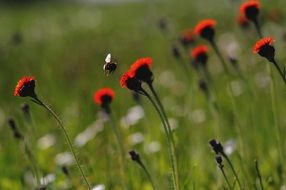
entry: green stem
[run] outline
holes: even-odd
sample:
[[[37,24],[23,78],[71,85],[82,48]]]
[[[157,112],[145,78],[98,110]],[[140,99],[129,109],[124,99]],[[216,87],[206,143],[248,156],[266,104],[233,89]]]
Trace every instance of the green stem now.
[[[260,172],[258,164],[258,162],[259,161],[255,160],[255,167],[257,174],[257,175],[259,179],[261,190],[264,190],[264,188],[261,175]]]
[[[230,166],[233,173],[235,177],[237,182],[238,182],[240,189],[243,189],[240,181],[236,172],[232,163],[226,154],[221,155],[225,158]]]
[[[232,190],[233,189],[229,182],[229,181],[227,177],[223,168],[221,167],[219,167],[221,171],[228,186],[230,190]]]
[[[164,119],[167,125],[167,129],[169,132],[170,140],[171,144],[172,162],[173,162],[175,179],[176,189],[180,190],[179,186],[179,182],[178,171],[176,155],[175,150],[175,144],[173,135],[171,127],[169,122],[164,108],[157,93],[156,92],[152,84],[153,83],[147,83],[151,91],[154,96],[157,103],[158,103],[159,109],[160,109]]]
[[[232,107],[232,111],[234,116],[235,124],[236,122],[235,128],[236,134],[237,132],[238,140],[239,144],[242,150],[242,154],[247,157],[249,157],[248,152],[246,149],[245,143],[243,139],[243,136],[245,136],[244,129],[243,131],[243,126],[241,118],[238,113],[239,113],[238,108],[238,103],[234,95],[234,93],[230,84],[228,84],[227,87],[229,91],[229,93],[228,93],[230,98]],[[245,163],[245,160],[242,160],[241,156],[239,156],[240,164],[241,168],[247,182],[248,182],[249,177],[246,176],[250,176],[249,175],[243,163]],[[228,73],[226,76],[228,82],[231,81],[231,77]],[[253,114],[250,114],[250,122],[252,122],[252,118]],[[250,123],[250,126],[253,126],[253,123]],[[255,143],[250,143],[251,145],[254,144],[255,146]],[[251,103],[250,102],[250,107],[252,107]],[[240,78],[243,80],[243,77]],[[249,110],[252,111],[252,110],[253,109]],[[255,128],[254,129],[255,131]]]
[[[275,60],[272,61],[272,62],[279,73],[281,77],[282,78],[285,85],[286,85],[286,79],[284,75],[284,74],[279,66]]]
[[[283,162],[283,152],[282,143],[280,135],[281,133],[280,128],[278,122],[278,117],[277,106],[276,99],[275,86],[273,78],[273,74],[270,63],[269,65],[268,63],[267,68],[268,72],[270,76],[270,80],[271,100],[272,110],[273,116],[272,114],[273,119],[273,123],[275,128],[276,134],[276,141],[278,149],[278,153],[280,158],[280,164],[284,163]]]
[[[259,23],[257,19],[256,19],[254,20],[253,21],[254,25],[256,30],[259,37],[259,38],[263,38],[262,32],[261,31]]]
[[[191,74],[190,73],[188,65],[186,65],[183,59],[184,58],[180,58],[178,61],[181,66],[182,64],[182,68],[184,71],[182,72],[184,72],[189,82],[190,80]]]
[[[174,144],[174,139],[172,134],[172,130],[167,117],[166,113],[162,104],[159,97],[154,88],[152,84],[153,83],[147,83],[149,88],[150,88],[151,91],[155,98],[155,100],[158,104],[159,108],[162,113],[162,115],[167,125],[167,129],[169,134],[171,138],[172,143]]]
[[[223,57],[218,48],[217,45],[213,39],[211,42],[210,40],[211,46],[212,46],[220,61],[226,74],[230,73],[229,72],[226,64]]]
[[[177,168],[175,160],[175,153],[174,146],[171,139],[167,125],[161,112],[157,105],[148,93],[143,89],[141,89],[142,93],[147,97],[152,104],[156,110],[159,116],[164,127],[164,130],[166,134],[168,145],[168,151],[172,168],[172,174],[174,186],[176,190],[179,190],[178,185],[177,187],[176,172],[176,168]]]
[[[153,179],[152,181],[152,178],[149,172],[142,161],[137,161],[137,162],[143,170],[147,176],[152,186],[153,190],[157,190],[156,189]]]
[[[202,66],[201,69],[202,69],[202,73],[209,85],[210,83],[211,85],[212,81],[211,76],[209,71],[207,67],[208,66]]]
[[[116,126],[115,125],[114,119],[113,118],[111,114],[109,114],[111,121],[112,131],[113,129],[114,135],[115,135],[119,150],[121,157],[121,161],[123,164],[125,156],[125,152],[123,147],[121,139],[121,135],[120,135],[118,130]]]
[[[37,182],[37,187],[40,187],[41,185],[39,173],[37,162],[34,155],[28,145],[25,141],[26,140],[23,140],[25,153],[27,155],[28,159],[29,160],[33,171]]]
[[[123,183],[122,181],[123,186],[125,186],[125,189],[129,189],[127,184],[126,183],[125,169],[127,172],[126,168],[125,159],[125,152],[124,147],[122,143],[122,142],[121,138],[122,139],[117,127],[115,125],[114,119],[110,113],[109,116],[111,120],[110,123],[111,121],[111,126],[117,142],[118,147],[120,154],[120,166],[121,174],[123,179]]]
[[[216,123],[213,134],[217,136],[219,139],[221,136],[221,130],[220,130],[223,125],[222,122],[220,109],[219,109],[217,101],[217,92],[215,87],[213,83],[211,85],[211,81],[209,80],[207,80],[208,88],[206,92],[205,91],[205,95],[207,99],[210,111],[211,114]]]
[[[88,181],[87,182],[87,178],[84,173],[83,170],[80,165],[79,160],[76,154],[70,139],[68,134],[62,122],[58,116],[52,109],[39,99],[36,97],[34,97],[35,101],[40,105],[44,107],[47,111],[51,113],[52,115],[57,121],[61,128],[63,132],[69,147],[73,155],[76,162],[76,164],[85,182],[88,187],[89,190],[91,190],[92,189]]]

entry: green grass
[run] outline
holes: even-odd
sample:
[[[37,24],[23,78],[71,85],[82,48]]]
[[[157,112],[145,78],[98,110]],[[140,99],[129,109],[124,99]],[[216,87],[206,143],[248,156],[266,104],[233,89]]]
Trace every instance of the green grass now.
[[[268,189],[277,189],[285,183],[280,181],[277,170],[278,158],[275,127],[273,123],[269,82],[263,88],[256,84],[259,77],[267,80],[267,61],[252,53],[252,47],[257,39],[253,26],[247,31],[241,31],[235,21],[240,3],[234,4],[227,0],[181,1],[162,1],[154,2],[150,0],[145,3],[136,3],[111,5],[99,4],[89,5],[60,3],[56,4],[41,3],[17,6],[1,6],[0,11],[0,95],[0,190],[32,189],[26,180],[21,181],[30,166],[18,143],[13,137],[6,121],[10,117],[15,118],[19,128],[30,141],[44,175],[52,173],[56,174],[56,179],[47,189],[65,189],[62,184],[67,180],[55,162],[55,155],[69,150],[62,134],[54,119],[43,109],[24,98],[13,97],[13,91],[18,79],[24,75],[34,75],[37,80],[36,91],[61,117],[72,139],[100,117],[96,114],[101,108],[94,104],[92,99],[94,91],[102,87],[109,86],[115,90],[116,96],[111,106],[117,125],[120,129],[126,150],[137,149],[159,189],[167,189],[168,185],[167,179],[170,174],[170,166],[168,161],[167,144],[159,118],[151,105],[146,98],[142,98],[145,117],[130,128],[123,128],[120,121],[130,107],[136,105],[129,90],[121,88],[119,84],[120,75],[139,57],[150,56],[154,59],[153,71],[155,76],[154,85],[163,101],[168,116],[176,121],[178,127],[175,131],[179,164],[180,182],[182,189],[223,189],[226,184],[214,161],[214,156],[207,142],[214,137],[224,143],[231,139],[235,140],[237,147],[230,157],[246,189],[252,189],[253,182],[258,184],[254,160],[258,160],[264,185]],[[227,43],[234,40],[239,47],[238,62],[254,94],[254,98],[250,98],[245,85],[237,76],[232,76],[230,82],[226,77],[214,52],[210,48],[209,68],[216,91],[217,102],[221,110],[219,118],[213,118],[203,93],[197,87],[197,75],[191,66],[191,82],[187,79],[182,69],[170,53],[170,44],[175,41],[182,30],[193,26],[202,18],[213,18],[217,20],[216,38],[224,56],[228,49]],[[119,153],[116,148],[116,142],[110,126],[106,123],[103,130],[83,147],[76,149],[91,185],[105,184],[107,189],[122,189],[118,161]],[[284,0],[277,0],[271,3],[264,0],[262,4],[263,33],[274,37],[278,63],[282,65],[286,63],[285,50],[285,4]],[[286,125],[285,90],[281,79],[273,67],[276,93],[278,123],[283,137]],[[152,188],[143,172],[126,155],[128,183],[136,190]],[[106,77],[102,69],[105,57],[110,51],[118,62],[118,68],[113,75]],[[21,105],[25,102],[29,103],[37,135],[29,134],[29,127],[21,112]],[[37,148],[36,140],[47,134],[56,136],[56,144],[47,149],[43,150]],[[161,17],[166,17],[172,31],[167,40],[157,27],[156,22]],[[234,80],[242,89],[242,93],[234,98],[234,107],[226,87]],[[283,18],[278,22],[272,22],[267,19],[267,11],[274,8],[280,10]],[[127,137],[136,132],[144,133],[144,141],[136,145],[130,143]],[[160,152],[150,153],[144,151],[151,141],[158,141],[161,146]],[[81,180],[76,167],[70,165],[72,180],[77,184]],[[21,36],[21,43],[13,43],[12,38],[18,32]],[[230,180],[234,179],[228,166],[224,160],[226,172]],[[253,106],[253,122],[251,122],[250,106]],[[195,113],[203,114],[203,118],[200,122]],[[217,138],[215,130],[219,126],[221,133]],[[282,166],[283,173],[285,176],[285,166]],[[198,41],[207,45],[202,39]],[[186,63],[188,54],[184,56]],[[285,148],[285,141],[281,140]]]

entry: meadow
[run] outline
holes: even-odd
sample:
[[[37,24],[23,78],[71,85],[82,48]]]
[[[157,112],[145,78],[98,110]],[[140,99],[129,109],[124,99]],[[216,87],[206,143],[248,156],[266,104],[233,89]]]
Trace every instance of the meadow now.
[[[150,190],[183,189],[187,190],[220,189],[267,189],[271,190],[286,189],[286,145],[285,141],[286,121],[285,85],[273,63],[253,52],[253,46],[260,38],[252,22],[245,27],[240,25],[237,19],[241,4],[247,1],[233,0],[148,0],[122,3],[42,2],[0,5],[0,95],[0,190],[60,189],[88,189],[78,169],[58,122],[43,106],[39,106],[28,97],[15,97],[13,93],[18,80],[24,76],[34,76],[36,80],[35,93],[58,115],[70,138],[86,178],[93,190],[114,189]],[[175,156],[177,161],[178,181],[179,188],[174,185],[172,165],[169,158],[170,144],[160,118],[151,102],[143,95],[136,96],[132,91],[119,85],[121,77],[138,58],[152,57],[153,85],[165,109],[172,132]],[[286,15],[285,0],[260,0],[261,7],[258,19],[263,37],[270,36],[274,38],[275,58],[284,73],[286,62]],[[227,74],[216,52],[208,41],[196,35],[191,45],[184,47],[180,40],[184,31],[189,28],[194,29],[197,23],[204,19],[216,19],[215,32],[215,41],[228,69]],[[104,112],[104,106],[97,105],[93,99],[95,91],[106,87],[113,89],[115,96],[109,106],[110,114]],[[202,44],[208,46],[206,70],[195,68],[191,52],[196,46]],[[117,69],[108,76],[103,69],[106,57],[110,52],[117,65]],[[224,147],[222,155],[219,149],[217,156],[222,157],[222,166],[215,153],[218,147],[209,145],[210,139],[216,139]],[[132,157],[128,154],[132,149],[140,155],[140,163]],[[11,119],[15,122],[19,134],[15,136],[15,131],[11,130]],[[140,164],[142,163],[150,175],[148,176]],[[178,48],[179,54],[174,54],[174,47]],[[231,161],[235,174],[227,160]],[[144,83],[143,88],[148,90],[148,85]],[[38,172],[39,182],[34,176]]]

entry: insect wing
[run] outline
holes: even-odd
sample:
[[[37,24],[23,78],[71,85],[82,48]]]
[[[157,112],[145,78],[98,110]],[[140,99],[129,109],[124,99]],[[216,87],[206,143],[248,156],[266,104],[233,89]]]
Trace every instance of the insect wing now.
[[[106,56],[105,61],[107,63],[111,62],[111,54],[110,53]]]

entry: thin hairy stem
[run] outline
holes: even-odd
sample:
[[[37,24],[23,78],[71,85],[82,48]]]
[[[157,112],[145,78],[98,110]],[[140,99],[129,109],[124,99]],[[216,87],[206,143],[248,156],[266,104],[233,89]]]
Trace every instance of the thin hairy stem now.
[[[233,186],[231,186],[229,181],[227,177],[223,168],[221,167],[219,167],[221,171],[228,186],[230,190],[234,189],[231,187]]]
[[[120,166],[121,174],[123,178],[123,182],[121,183],[126,187],[124,188],[129,189],[127,184],[126,181],[125,171],[127,171],[125,161],[125,151],[124,147],[122,143],[122,139],[117,127],[115,124],[114,118],[113,118],[112,114],[109,114],[112,129],[116,139],[118,147],[120,154]]]
[[[277,106],[276,97],[275,86],[273,78],[273,72],[270,64],[268,64],[267,67],[268,72],[270,76],[270,84],[271,102],[272,110],[273,116],[272,114],[273,119],[273,123],[275,128],[276,136],[276,141],[278,149],[277,151],[278,151],[279,156],[280,160],[280,164],[284,163],[283,162],[283,149],[282,145],[281,136],[280,137],[281,132],[280,127],[279,127]]]
[[[153,190],[156,190],[155,184],[149,172],[144,164],[141,160],[138,160],[137,162],[139,165],[143,170],[146,175],[152,186]]]
[[[210,73],[207,67],[208,66],[202,66],[201,69],[202,69],[202,73],[208,83],[211,84],[212,82],[211,74]]]
[[[225,61],[222,55],[219,50],[217,45],[214,40],[211,40],[210,43],[218,57],[223,67],[224,71],[228,74],[229,72]]]
[[[259,181],[261,189],[262,190],[264,190],[264,188],[261,175],[260,172],[258,162],[259,161],[255,160],[255,167]]]
[[[272,62],[279,73],[281,77],[282,78],[285,85],[286,85],[286,80],[285,76],[283,72],[275,60],[272,61]]]
[[[84,173],[82,168],[81,168],[79,160],[76,154],[72,144],[69,136],[62,122],[56,113],[47,105],[39,99],[36,97],[34,97],[35,101],[40,105],[44,107],[48,112],[52,114],[52,115],[57,121],[61,128],[63,132],[69,147],[74,157],[77,166],[80,171],[81,175],[83,178],[85,182],[88,187],[89,190],[91,190],[91,187],[87,179],[87,178]]]
[[[155,100],[157,103],[164,119],[167,125],[167,129],[169,134],[171,138],[172,143],[174,144],[174,140],[171,127],[168,120],[165,110],[160,100],[160,99],[153,86],[152,83],[147,83],[151,91],[155,98]]]
[[[172,174],[174,186],[176,190],[179,190],[178,185],[176,184],[178,184],[176,176],[177,165],[176,164],[176,159],[174,145],[172,142],[167,125],[165,120],[163,116],[163,115],[155,102],[149,94],[149,93],[142,89],[142,94],[146,96],[152,104],[156,110],[159,116],[164,127],[164,130],[166,134],[168,145],[168,150],[171,163],[172,169]]]
[[[177,186],[176,185],[176,189],[179,189],[179,180],[177,164],[177,160],[175,150],[175,145],[174,138],[173,136],[171,127],[169,122],[164,108],[157,93],[156,92],[152,84],[153,83],[147,83],[151,91],[154,96],[157,103],[159,107],[167,125],[167,129],[169,132],[170,139],[171,145],[172,160],[174,167],[175,182]]]
[[[253,20],[254,25],[256,30],[259,37],[259,38],[263,38],[263,37],[259,23],[257,19]]]
[[[242,190],[243,189],[240,181],[236,171],[235,170],[233,165],[231,161],[226,154],[221,155],[225,158],[231,168],[232,171],[235,177],[237,182],[238,182],[239,188]]]
[[[119,151],[121,156],[121,161],[123,164],[125,156],[125,151],[123,147],[122,140],[120,139],[122,139],[117,127],[116,128],[114,120],[111,114],[109,114],[109,116],[111,120],[110,122],[111,124],[112,129],[116,138],[116,139],[118,146]]]
[[[26,141],[24,139],[23,141],[24,145],[24,149],[25,153],[28,158],[28,160],[29,160],[34,174],[36,179],[37,185],[37,187],[40,187],[41,186],[40,177],[37,161],[33,153],[29,147]]]

